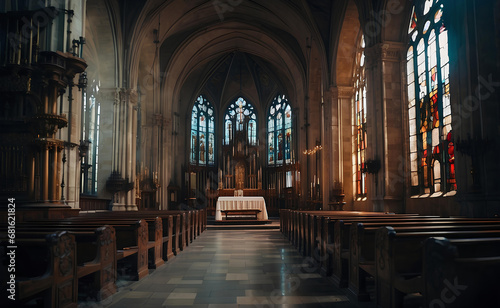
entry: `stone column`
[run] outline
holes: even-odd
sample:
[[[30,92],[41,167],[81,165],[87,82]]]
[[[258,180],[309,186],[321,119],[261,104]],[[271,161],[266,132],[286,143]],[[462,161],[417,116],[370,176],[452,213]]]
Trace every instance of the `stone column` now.
[[[132,122],[137,119],[137,112],[135,108],[137,101],[137,94],[135,90],[129,89],[121,89],[115,102],[114,114],[113,156],[113,169],[112,177],[120,183],[114,195],[112,202],[112,210],[138,210],[135,201],[135,165],[136,149],[134,148],[136,135],[136,126]]]
[[[331,136],[330,141],[332,146],[327,150],[331,152],[331,160],[332,164],[330,168],[331,177],[330,188],[331,194],[330,201],[335,208],[340,209],[343,201],[351,199],[345,199],[346,191],[350,193],[352,199],[352,176],[351,172],[352,160],[352,129],[351,120],[352,98],[353,88],[344,86],[330,87],[331,115],[331,124],[330,128]]]
[[[455,161],[457,188],[456,199],[460,204],[460,215],[465,215],[469,217],[492,217],[500,215],[500,191],[498,187],[498,175],[500,171],[500,165],[498,161],[500,123],[498,119],[500,112],[499,102],[500,98],[500,40],[498,35],[500,31],[500,3],[493,1],[470,1],[458,2],[449,0],[444,3],[446,9],[445,22],[449,32],[450,82],[450,92],[452,119],[452,136],[455,147]]]
[[[41,155],[42,159],[41,170],[42,170],[41,175],[41,198],[42,202],[48,202],[49,194],[48,192],[49,190],[49,145],[45,143],[45,144],[42,145],[42,150]]]
[[[404,212],[403,192],[404,176],[404,163],[405,159],[404,145],[405,135],[402,115],[405,109],[403,95],[401,78],[402,72],[401,54],[405,47],[402,43],[392,42],[384,42],[365,49],[366,63],[367,105],[367,160],[374,160],[379,162],[381,167],[376,173],[368,175],[368,200],[372,201],[374,211]]]
[[[100,120],[99,141],[98,174],[97,183],[105,183],[112,171],[115,170],[114,147],[115,127],[113,118],[116,113],[114,112],[116,104],[118,100],[118,93],[119,89],[115,88],[100,88],[96,98],[100,104],[101,115]],[[97,194],[101,198],[111,199],[112,196],[106,188],[107,186],[99,184]]]

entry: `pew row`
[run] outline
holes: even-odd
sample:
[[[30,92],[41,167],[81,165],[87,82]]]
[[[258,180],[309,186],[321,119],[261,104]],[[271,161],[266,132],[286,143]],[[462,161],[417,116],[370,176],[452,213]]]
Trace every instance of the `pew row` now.
[[[376,304],[380,307],[402,307],[404,304],[404,299],[405,295],[417,293],[422,293],[424,289],[424,285],[422,277],[423,265],[423,243],[427,238],[439,236],[443,236],[447,238],[491,238],[500,237],[500,230],[450,231],[406,232],[397,232],[391,227],[381,227],[376,233],[375,273],[374,273],[376,288]]]
[[[390,226],[385,222],[371,222],[358,222],[351,224],[350,229],[349,270],[348,278],[349,280],[349,290],[361,301],[366,301],[370,299],[366,288],[366,278],[374,275],[375,271],[376,233],[378,229],[385,226]],[[432,231],[455,231],[478,230],[495,230],[500,229],[500,220],[496,219],[465,219],[443,218],[440,220],[413,222],[405,222],[397,221],[390,224],[396,231],[401,232]]]
[[[467,238],[461,239],[429,238],[424,242],[423,263],[423,307],[441,306],[445,303],[448,308],[482,307],[500,307],[500,238]]]
[[[61,231],[34,238],[16,238],[16,262],[19,264],[28,264],[31,266],[17,266],[15,276],[15,301],[3,296],[0,302],[3,307],[22,307],[29,303],[34,301],[39,298],[46,304],[45,307],[77,308],[77,288],[76,279],[77,275],[76,266],[76,248],[74,236],[65,231]],[[8,263],[8,254],[2,254],[2,262]],[[6,241],[2,241],[2,248],[8,250]]]
[[[330,277],[337,286],[344,287],[348,286],[350,291],[356,295],[360,301],[369,300],[370,296],[366,289],[366,277],[373,277],[375,284],[375,299],[378,307],[403,307],[405,295],[411,294],[414,299],[422,300],[420,294],[425,294],[423,278],[422,244],[428,237],[448,235],[453,241],[455,237],[474,237],[478,238],[496,236],[500,235],[500,219],[475,219],[463,217],[452,217],[422,216],[411,214],[399,214],[364,212],[322,211],[302,211],[282,210],[280,213],[281,231],[298,250],[303,255],[309,257],[310,266],[314,266],[322,274]],[[412,244],[412,248],[417,250],[407,260],[418,260],[413,265],[417,264],[413,271],[397,272],[393,279],[384,280],[384,273],[377,268],[381,242],[377,240],[376,233],[381,227],[391,228],[402,238],[407,234],[419,234],[423,237]],[[495,256],[487,257],[482,256],[475,260],[468,258],[462,258],[477,264],[471,265],[477,267],[488,262],[496,262]],[[392,251],[390,255],[397,255],[403,248],[399,248]],[[423,301],[428,305],[440,305],[431,300]],[[403,264],[400,260],[406,256],[398,256],[394,259]]]

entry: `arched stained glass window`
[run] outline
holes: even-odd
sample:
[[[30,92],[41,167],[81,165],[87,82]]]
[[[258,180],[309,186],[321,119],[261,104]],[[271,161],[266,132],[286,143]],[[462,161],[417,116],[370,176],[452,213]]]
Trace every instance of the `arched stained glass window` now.
[[[215,161],[215,127],[214,110],[210,102],[202,96],[199,96],[194,105],[192,110],[191,123],[191,135],[190,139],[191,145],[190,162],[194,165],[214,165]]]
[[[81,175],[81,194],[93,195],[97,194],[99,162],[99,150],[100,110],[101,112],[100,105],[96,97],[100,88],[95,83],[89,90],[83,91],[82,96],[83,101],[81,123],[82,123],[81,140],[88,140],[90,143],[88,150],[88,154],[82,158]]]
[[[442,19],[444,5],[438,0],[427,0],[414,5],[408,31],[409,39],[409,46],[407,52],[408,111],[409,117],[410,158],[412,194],[447,192],[456,189],[454,154],[454,146],[452,140],[451,113],[449,83],[449,66],[447,29]]]
[[[234,103],[230,104],[226,111],[224,119],[225,136],[224,141],[224,145],[229,145],[231,141],[232,141],[236,131],[241,132],[246,131],[247,135],[247,142],[251,145],[257,145],[257,118],[256,114],[255,109],[251,104],[241,97],[239,97]]]
[[[356,58],[355,82],[354,89],[354,104],[353,109],[355,115],[354,118],[354,124],[356,140],[353,158],[354,179],[356,195],[358,198],[365,197],[367,193],[365,165],[366,157],[366,143],[367,139],[366,126],[366,95],[365,72],[364,37],[361,37],[361,41]]]
[[[290,164],[294,162],[294,157],[292,149],[293,144],[292,135],[293,137],[292,124],[292,110],[285,95],[278,95],[273,101],[270,107],[268,117],[268,123],[267,127],[268,131],[268,166],[277,165]]]

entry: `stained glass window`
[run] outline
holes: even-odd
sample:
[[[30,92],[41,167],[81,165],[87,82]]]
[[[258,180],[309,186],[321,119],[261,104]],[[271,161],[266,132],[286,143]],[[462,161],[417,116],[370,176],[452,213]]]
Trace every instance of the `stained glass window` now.
[[[367,194],[365,166],[366,156],[366,142],[367,138],[366,127],[366,95],[365,72],[364,37],[361,37],[360,44],[356,58],[355,82],[354,89],[354,102],[353,106],[354,116],[354,125],[356,140],[355,140],[353,160],[354,182],[356,194],[357,197],[363,197]]]
[[[408,33],[409,37],[409,45],[407,53],[408,112],[409,116],[410,160],[411,177],[410,181],[413,194],[445,192],[456,190],[454,158],[454,146],[452,140],[450,95],[449,88],[449,66],[447,29],[442,19],[444,7],[440,0],[427,0],[421,5],[414,5]]]
[[[190,141],[191,145],[190,162],[195,165],[214,165],[215,161],[215,127],[214,110],[210,102],[202,96],[199,96],[194,105],[192,110],[191,123],[191,134]]]
[[[229,145],[233,138],[235,131],[246,131],[247,135],[247,142],[251,145],[257,145],[257,118],[255,109],[252,104],[251,104],[241,97],[239,97],[234,103],[230,104],[226,111],[224,120],[225,122],[225,133],[224,144]]]
[[[292,110],[285,95],[279,95],[275,97],[269,109],[267,131],[268,129],[268,165],[280,165],[293,163],[295,159],[293,150],[293,137],[292,114]]]
[[[100,119],[100,103],[95,99],[99,89],[97,85],[94,86],[90,87],[89,94],[83,90],[82,97],[83,102],[82,107],[82,125],[81,140],[88,140],[89,142],[88,154],[82,158],[81,171],[81,194],[93,195],[97,194],[98,174],[99,141]]]

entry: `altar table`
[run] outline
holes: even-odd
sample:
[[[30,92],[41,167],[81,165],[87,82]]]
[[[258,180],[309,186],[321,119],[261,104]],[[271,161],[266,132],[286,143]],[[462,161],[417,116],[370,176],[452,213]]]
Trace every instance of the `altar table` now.
[[[268,220],[268,216],[265,201],[263,197],[249,196],[246,197],[219,197],[217,201],[216,208],[215,220],[222,220],[221,210],[241,210],[254,209],[262,211],[257,214],[257,220]]]

